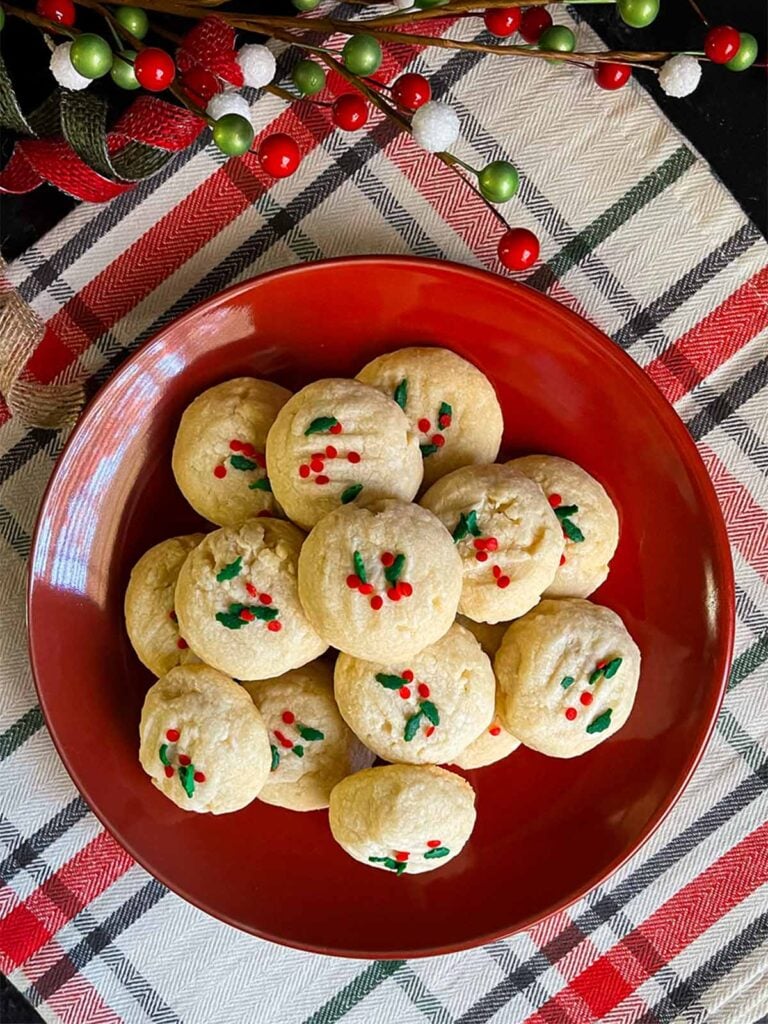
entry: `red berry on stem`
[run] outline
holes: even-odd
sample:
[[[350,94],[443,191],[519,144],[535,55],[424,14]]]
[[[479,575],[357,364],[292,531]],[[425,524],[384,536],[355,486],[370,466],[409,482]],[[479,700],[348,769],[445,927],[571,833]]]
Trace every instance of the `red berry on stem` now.
[[[299,148],[294,139],[283,133],[276,133],[264,139],[258,147],[258,160],[263,170],[273,178],[283,178],[292,175],[297,169],[300,163],[301,155]]]
[[[346,581],[347,586],[351,589],[358,589],[361,585],[361,581],[359,577],[355,574],[351,574],[347,576]]]
[[[515,6],[508,8],[500,8],[487,10],[484,15],[484,23],[489,32],[498,37],[508,37],[518,30],[521,20],[521,10]]]
[[[562,503],[562,498],[560,494],[556,493],[553,493],[548,496],[548,501],[551,507],[555,508],[559,507]]]
[[[221,87],[219,82],[213,73],[204,68],[192,67],[182,75],[182,85],[187,96],[201,107],[205,108],[212,97],[220,91]]]
[[[407,861],[409,857],[409,852],[399,851],[395,853],[395,860],[399,862],[403,862]]]
[[[381,556],[380,560],[382,565],[387,568],[393,565],[394,561],[394,555],[390,552],[384,552]]]
[[[71,0],[38,0],[36,7],[36,12],[39,16],[61,25],[67,26],[71,26],[75,24],[76,16],[76,12],[74,4]]]
[[[213,471],[215,477],[221,479],[227,476],[227,472],[225,465],[217,465]]]
[[[445,438],[440,434],[436,434],[431,437],[431,443],[437,447],[442,447],[445,443]]]
[[[498,255],[501,262],[508,270],[521,271],[530,268],[538,258],[540,249],[538,240],[532,232],[524,228],[514,228],[507,231],[501,238],[498,248]]]
[[[396,104],[406,110],[414,111],[423,105],[431,99],[431,87],[428,81],[424,76],[414,73],[409,73],[401,76],[393,83],[391,93],[393,99]]]
[[[428,418],[423,418],[418,420],[418,427],[419,431],[423,433],[427,433],[431,428],[431,422]]]
[[[337,422],[329,428],[329,433],[336,435],[341,434],[343,429],[342,424]]]
[[[399,581],[398,586],[400,592],[403,597],[409,597],[412,595],[413,591],[412,585],[406,581]]]
[[[134,71],[136,78],[141,86],[151,92],[160,92],[168,88],[174,81],[176,69],[173,59],[166,51],[156,47],[146,47],[139,52],[134,61]]]
[[[414,678],[414,673],[409,669],[402,671],[402,678],[408,682],[412,682]]]
[[[527,43],[533,44],[538,43],[539,39],[543,32],[553,24],[552,17],[544,8],[539,6],[526,9],[522,14],[520,26],[520,34]]]
[[[400,590],[396,586],[388,589],[387,591],[387,595],[390,600],[396,602],[400,600],[401,596]]]
[[[704,41],[704,50],[708,58],[714,63],[725,64],[738,53],[741,43],[740,33],[733,27],[725,25],[713,26],[706,34]]]
[[[255,621],[255,616],[253,612],[246,608],[241,610],[239,614],[239,618],[244,621],[249,622]]]
[[[191,763],[191,759],[188,755],[184,754],[179,754],[178,761],[179,759],[179,764],[183,766],[187,766]]]
[[[595,65],[594,71],[594,75],[596,83],[600,88],[610,91],[616,90],[622,88],[628,81],[631,76],[631,69],[629,65],[610,62],[600,62]]]
[[[411,697],[411,692],[409,688],[404,686],[398,690],[399,696],[403,699],[407,699]]]
[[[355,94],[347,94],[339,97],[334,103],[332,109],[332,117],[335,124],[344,131],[354,131],[362,128],[368,120],[368,106],[362,96]]]
[[[367,596],[373,593],[374,588],[372,584],[368,583],[361,583],[360,588],[359,586],[360,593]]]

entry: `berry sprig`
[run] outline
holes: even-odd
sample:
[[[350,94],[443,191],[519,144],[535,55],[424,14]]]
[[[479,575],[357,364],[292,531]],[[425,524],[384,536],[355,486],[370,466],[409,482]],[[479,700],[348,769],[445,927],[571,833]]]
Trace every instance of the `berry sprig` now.
[[[329,443],[323,450],[313,453],[308,462],[299,465],[298,472],[301,479],[307,480],[312,479],[317,486],[324,486],[331,483],[331,478],[326,471],[326,462],[342,458],[352,465],[358,465],[362,460],[361,454],[353,449],[343,455],[337,446]],[[328,433],[336,436],[343,433],[343,426],[335,416],[322,416],[313,419],[304,432],[304,437],[324,433]],[[342,504],[347,504],[355,500],[364,488],[360,482],[348,486],[341,492],[340,499]]]
[[[452,406],[444,401],[440,403],[436,419],[437,433],[432,433],[433,428],[431,420],[425,417],[418,420],[417,426],[420,433],[429,437],[428,441],[420,444],[420,449],[423,459],[435,453],[444,446],[446,439],[443,433],[452,426]]]
[[[476,510],[472,510],[468,514],[462,513],[456,526],[452,532],[454,543],[458,543],[470,535],[473,539],[472,544],[475,551],[475,557],[477,561],[484,562],[488,560],[489,554],[498,551],[498,538],[491,536],[483,536],[482,531],[478,523]]]
[[[229,443],[231,454],[214,467],[213,474],[218,480],[227,477],[227,461],[232,469],[242,472],[251,472],[258,469],[266,471],[266,460],[264,454],[257,451],[252,444],[233,438]],[[248,484],[249,489],[271,492],[271,486],[265,471],[263,476],[257,477]]]
[[[368,858],[368,862],[381,864],[387,869],[395,872],[398,877],[406,872],[411,855],[410,851],[393,851],[391,856],[373,857]],[[441,840],[430,840],[425,844],[427,848],[421,855],[427,860],[438,859],[447,856],[450,852],[449,848],[443,846]]]
[[[278,621],[279,609],[272,606],[273,598],[269,593],[259,591],[257,587],[249,581],[245,581],[244,586],[247,593],[250,597],[258,599],[260,605],[255,605],[238,602],[230,603],[226,612],[217,612],[215,619],[228,629],[237,630],[254,621],[263,621],[267,623],[267,629],[273,633],[282,630],[282,623]],[[216,581],[222,583],[236,578],[243,573],[242,555],[224,566],[216,575]]]
[[[616,657],[611,659],[605,659],[598,662],[588,678],[588,683],[591,687],[602,678],[611,679],[616,675],[623,661],[622,657]],[[603,731],[609,727],[613,708],[608,708],[589,723],[586,728],[587,733],[593,734]],[[589,707],[593,701],[593,695],[588,689],[579,694],[579,703],[585,707]],[[560,685],[564,690],[568,690],[576,681],[572,675],[567,675],[562,678]],[[565,716],[568,721],[574,721],[578,716],[577,708],[570,706],[565,709]]]
[[[280,748],[287,752],[289,751],[295,756],[302,758],[305,753],[304,745],[287,736],[284,731],[275,729],[273,733],[279,746],[270,743],[271,753],[271,771],[275,771],[279,766],[281,757]],[[316,742],[325,739],[324,733],[318,729],[297,721],[294,713],[287,709],[282,712],[281,719],[285,726],[294,728],[300,739],[306,742]]]
[[[403,735],[407,743],[414,739],[423,720],[428,722],[424,735],[428,738],[435,732],[435,728],[440,724],[439,712],[436,706],[430,699],[430,687],[424,682],[419,680],[414,687],[415,676],[412,670],[406,669],[400,675],[385,673],[376,673],[375,680],[386,689],[398,692],[399,697],[404,700],[409,700],[415,692],[418,699],[417,704],[418,710],[407,718]]]
[[[381,593],[375,593],[375,586],[369,581],[367,569],[361,553],[355,550],[352,557],[354,572],[346,577],[346,583],[349,588],[358,591],[365,596],[370,596],[370,607],[377,612],[383,607],[384,600],[382,593],[391,601],[396,602],[413,594],[413,587],[409,582],[401,578],[405,566],[406,558],[402,553],[394,554],[388,551],[383,552],[380,557],[380,562],[384,569],[384,580],[387,585]]]
[[[183,753],[179,753],[177,745],[180,738],[180,730],[172,728],[166,731],[165,737],[167,742],[162,744],[159,749],[159,759],[164,767],[164,773],[167,778],[171,778],[177,773],[181,784],[188,797],[193,798],[196,784],[203,784],[206,780],[206,775],[201,771],[196,769],[189,756]]]
[[[548,501],[560,523],[564,536],[569,540],[575,543],[579,543],[583,542],[585,538],[581,529],[572,521],[572,517],[579,513],[579,506],[575,505],[564,505],[562,497],[557,493],[553,493],[548,496]]]

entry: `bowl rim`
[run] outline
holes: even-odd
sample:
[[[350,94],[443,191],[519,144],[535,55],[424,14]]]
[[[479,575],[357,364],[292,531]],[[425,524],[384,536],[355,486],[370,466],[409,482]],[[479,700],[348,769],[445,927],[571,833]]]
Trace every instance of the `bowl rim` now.
[[[486,270],[446,260],[400,255],[360,255],[335,257],[277,268],[233,285],[200,302],[164,326],[132,352],[87,401],[76,420],[49,477],[39,505],[28,558],[25,611],[28,653],[35,687],[47,730],[68,774],[95,817],[135,862],[177,896],[214,918],[243,932],[287,948],[323,955],[362,960],[408,960],[460,952],[516,935],[568,908],[608,880],[648,842],[673,809],[687,787],[708,746],[725,697],[733,653],[735,629],[735,586],[730,544],[717,493],[696,445],[676,410],[637,362],[605,333],[576,312],[530,286]],[[57,733],[49,712],[44,687],[39,683],[31,622],[36,578],[33,571],[41,528],[48,511],[49,499],[73,443],[85,423],[98,412],[114,385],[132,371],[134,363],[170,330],[179,328],[198,316],[205,309],[228,303],[271,279],[298,277],[332,268],[390,268],[394,266],[403,270],[425,270],[464,277],[480,283],[519,292],[552,309],[588,336],[579,342],[587,341],[631,376],[666,428],[671,442],[699,488],[714,547],[713,574],[725,614],[719,625],[722,640],[718,646],[714,676],[716,688],[710,719],[662,804],[639,835],[605,868],[598,871],[571,894],[517,923],[512,929],[503,928],[445,945],[402,951],[364,951],[296,942],[240,922],[179,887],[163,873],[157,873],[135,847],[116,832],[91,800]]]

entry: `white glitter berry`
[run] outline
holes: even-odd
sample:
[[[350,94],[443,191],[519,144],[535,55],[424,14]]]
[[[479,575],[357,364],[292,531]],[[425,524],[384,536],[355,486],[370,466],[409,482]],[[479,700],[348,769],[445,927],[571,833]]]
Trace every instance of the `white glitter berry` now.
[[[417,144],[429,152],[441,152],[446,150],[454,144],[458,138],[460,126],[457,114],[450,105],[437,101],[429,101],[418,109],[413,115],[411,124],[413,137]]]
[[[246,44],[240,48],[237,54],[237,61],[243,73],[245,85],[254,88],[262,88],[272,82],[276,73],[276,63],[274,55],[264,44]]]
[[[681,98],[689,95],[695,91],[701,78],[701,67],[698,60],[691,56],[684,54],[679,54],[666,61],[659,71],[659,83],[664,92],[668,95],[675,98]]]
[[[64,88],[72,90],[81,90],[86,88],[92,80],[82,75],[76,70],[71,61],[70,52],[72,45],[71,41],[56,46],[52,52],[49,65],[52,74],[58,84]]]
[[[227,114],[236,114],[242,116],[251,124],[251,116],[250,107],[246,99],[235,90],[230,89],[214,95],[209,102],[206,108],[206,112],[213,120],[217,120]]]

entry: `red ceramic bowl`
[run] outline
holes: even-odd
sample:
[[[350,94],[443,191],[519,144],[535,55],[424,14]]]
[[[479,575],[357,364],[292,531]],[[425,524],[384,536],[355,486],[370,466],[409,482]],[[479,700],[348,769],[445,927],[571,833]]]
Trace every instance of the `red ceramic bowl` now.
[[[270,940],[317,952],[367,957],[404,957],[463,949],[526,927],[586,893],[638,849],[677,798],[704,750],[721,702],[732,644],[733,584],[727,537],[711,482],[684,427],[661,395],[620,349],[583,319],[529,289],[473,269],[412,259],[364,258],[297,266],[236,286],[167,327],[121,367],[85,412],[56,468],[40,514],[31,563],[29,613],[31,653],[41,706],[58,750],[79,789],[104,824],[146,869],[186,899],[225,921]],[[593,597],[620,613],[643,652],[643,670],[635,709],[624,729],[593,752],[575,760],[552,759],[522,748],[501,764],[466,774],[477,791],[478,826],[462,855],[438,872],[398,878],[360,866],[332,842],[325,812],[298,814],[256,802],[239,813],[218,817],[181,812],[154,789],[137,762],[138,724],[143,697],[152,680],[131,651],[123,625],[122,601],[131,566],[149,546],[168,536],[203,527],[175,487],[169,462],[172,443],[182,409],[204,388],[241,373],[270,378],[293,389],[322,376],[352,375],[374,355],[412,343],[446,345],[475,362],[493,381],[505,413],[504,454],[550,452],[575,460],[603,482],[621,513],[621,541],[608,580]]]

